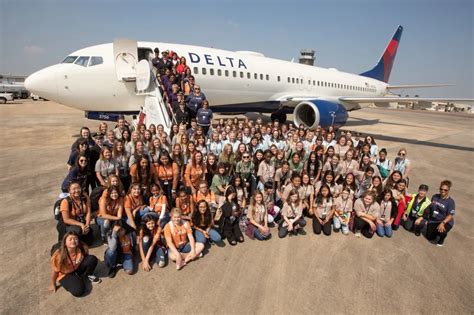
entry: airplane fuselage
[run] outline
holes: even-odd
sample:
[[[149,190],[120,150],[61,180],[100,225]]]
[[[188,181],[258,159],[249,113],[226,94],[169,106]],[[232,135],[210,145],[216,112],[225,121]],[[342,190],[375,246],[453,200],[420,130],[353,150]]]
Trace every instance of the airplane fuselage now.
[[[328,99],[346,96],[374,97],[386,95],[387,83],[359,75],[342,72],[335,69],[327,69],[265,57],[261,54],[252,52],[236,52],[204,47],[154,42],[137,42],[137,49],[152,51],[156,46],[162,51],[167,50],[176,52],[180,56],[184,56],[194,76],[209,100],[211,107],[229,107],[238,113],[240,104],[265,102],[297,97],[305,98],[323,98]],[[94,65],[84,66],[75,63],[61,63],[36,72],[28,78],[27,84],[34,82],[35,94],[71,107],[86,111],[116,112],[139,111],[143,103],[143,96],[136,93],[135,82],[126,82],[117,78],[117,68],[138,60],[121,60],[119,56],[114,56],[114,43],[109,43],[81,49],[70,54],[71,58],[90,57],[102,57],[102,63]],[[263,111],[270,112],[278,110],[278,105],[267,105],[273,108],[259,108]]]

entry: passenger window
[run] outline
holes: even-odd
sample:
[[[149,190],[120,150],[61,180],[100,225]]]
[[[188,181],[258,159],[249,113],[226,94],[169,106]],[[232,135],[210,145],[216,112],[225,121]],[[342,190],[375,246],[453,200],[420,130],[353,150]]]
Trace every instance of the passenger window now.
[[[78,58],[75,62],[76,65],[79,65],[85,67],[87,66],[89,61],[89,57],[87,56],[82,56]]]
[[[202,74],[205,75],[206,75],[207,71],[206,68],[202,68]]]
[[[217,70],[217,75],[220,76],[222,75],[222,70],[220,69]]]
[[[292,78],[292,82],[294,85],[295,81],[295,78]]]
[[[214,69],[211,68],[210,71],[210,75],[214,75]]]
[[[250,79],[251,79],[251,73],[249,72],[247,72],[247,78]]]
[[[258,79],[258,74],[256,73],[254,73],[254,79]]]
[[[269,75],[267,73],[266,78],[267,82],[269,79]]]
[[[288,79],[288,83],[291,83],[290,77],[286,78]]]
[[[242,72],[240,72],[240,78],[244,78],[244,73]]]
[[[263,80],[263,74],[260,74],[260,80]]]
[[[237,72],[235,71],[233,71],[233,76],[234,78],[237,77]]]
[[[94,56],[90,58],[89,66],[93,66],[98,65],[103,63],[103,58],[98,56]]]
[[[229,71],[227,70],[225,70],[225,76],[228,77],[229,75]]]
[[[68,56],[61,62],[64,63],[74,63],[75,59],[76,61],[77,56]]]
[[[199,74],[198,67],[194,67],[194,74]]]
[[[296,78],[296,83],[299,84],[299,78]]]
[[[281,79],[280,76],[277,76],[277,80],[279,83]]]

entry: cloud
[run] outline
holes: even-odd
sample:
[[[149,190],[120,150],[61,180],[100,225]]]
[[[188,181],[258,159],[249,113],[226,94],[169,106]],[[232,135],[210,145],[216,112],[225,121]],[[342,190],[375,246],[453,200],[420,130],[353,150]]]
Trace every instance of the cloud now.
[[[28,45],[30,46],[25,46],[23,49],[26,54],[29,55],[39,55],[44,53],[45,51],[45,49],[41,47],[34,45]]]
[[[232,27],[235,28],[239,28],[240,26],[240,24],[236,22],[231,19],[229,19],[228,21],[227,19],[227,24]]]

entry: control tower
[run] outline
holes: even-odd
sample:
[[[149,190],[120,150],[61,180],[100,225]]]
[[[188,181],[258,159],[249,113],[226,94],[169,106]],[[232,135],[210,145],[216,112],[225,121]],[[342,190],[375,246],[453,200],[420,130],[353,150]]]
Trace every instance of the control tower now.
[[[311,49],[301,49],[300,52],[299,63],[308,65],[312,66],[314,65],[315,57],[315,51]]]

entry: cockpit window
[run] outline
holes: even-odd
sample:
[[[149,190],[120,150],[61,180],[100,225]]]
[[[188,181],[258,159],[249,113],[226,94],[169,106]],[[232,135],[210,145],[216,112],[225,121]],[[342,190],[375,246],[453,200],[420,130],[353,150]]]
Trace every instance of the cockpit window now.
[[[103,58],[99,56],[93,56],[90,58],[89,67],[91,66],[98,65],[103,63]]]
[[[88,64],[88,62],[90,57],[88,56],[80,56],[74,63],[78,65],[86,67]]]
[[[61,62],[64,63],[72,63],[76,60],[77,56],[68,56]]]

